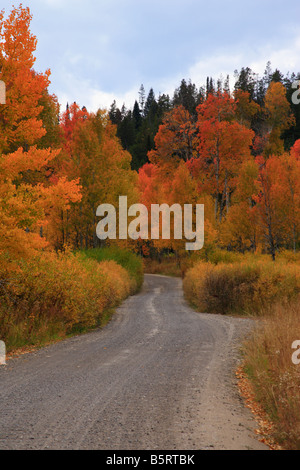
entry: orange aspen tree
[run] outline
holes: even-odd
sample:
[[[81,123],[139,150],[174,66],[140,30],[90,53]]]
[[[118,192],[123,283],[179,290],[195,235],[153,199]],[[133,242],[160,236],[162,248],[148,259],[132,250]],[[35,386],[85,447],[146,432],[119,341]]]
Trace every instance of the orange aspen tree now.
[[[216,95],[210,94],[205,102],[197,107],[198,117],[197,125],[198,133],[198,149],[199,157],[193,160],[191,167],[198,178],[204,191],[212,195],[215,202],[215,219],[221,222],[224,216],[224,208],[228,214],[230,203],[230,198],[235,186],[236,179],[242,162],[248,159],[250,155],[250,149],[254,136],[254,132],[236,121],[236,104],[227,92],[222,93],[220,92]]]
[[[32,35],[29,28],[31,19],[30,9],[20,6],[12,10],[6,20],[4,10],[0,14],[0,79],[6,83],[6,103],[0,106],[0,211],[1,215],[0,232],[0,252],[9,252],[12,256],[29,254],[33,250],[47,246],[46,240],[41,236],[41,228],[47,223],[45,210],[53,207],[55,190],[47,190],[48,182],[44,187],[46,169],[59,154],[60,149],[42,148],[41,140],[46,134],[41,115],[43,108],[41,102],[47,95],[47,89],[49,82],[50,70],[43,73],[36,73],[33,68],[35,60],[34,53],[37,42],[36,36]],[[58,180],[59,187],[65,186],[59,204],[69,204],[70,200],[80,199],[79,188],[76,181],[72,184],[64,180]]]

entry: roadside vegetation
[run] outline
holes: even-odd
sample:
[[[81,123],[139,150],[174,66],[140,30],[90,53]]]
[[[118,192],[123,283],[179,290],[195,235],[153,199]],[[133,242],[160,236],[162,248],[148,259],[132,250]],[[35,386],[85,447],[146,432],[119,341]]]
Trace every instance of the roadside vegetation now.
[[[300,365],[293,364],[292,355],[295,351],[292,347],[293,342],[300,339],[300,254],[285,250],[278,253],[275,262],[271,260],[269,255],[255,254],[243,254],[210,247],[206,247],[199,253],[179,258],[171,254],[154,259],[145,259],[144,264],[146,272],[182,277],[185,296],[189,303],[199,311],[215,314],[246,316],[256,320],[256,327],[244,343],[242,348],[243,358],[243,370],[251,385],[255,399],[262,409],[272,425],[265,428],[263,433],[268,442],[275,442],[283,449],[300,449]]]
[[[245,315],[259,318],[259,327],[245,349],[245,364],[260,401],[276,424],[277,437],[288,448],[299,448],[299,368],[291,367],[290,350],[292,340],[300,339],[298,302],[300,289],[299,258],[300,237],[300,107],[292,104],[294,74],[286,78],[277,70],[273,72],[269,64],[261,80],[248,68],[240,70],[232,94],[228,79],[214,84],[212,77],[200,91],[190,82],[183,81],[172,97],[162,95],[157,102],[152,89],[146,99],[145,90],[140,89],[141,107],[136,102],[133,110],[117,109],[115,102],[109,112],[99,109],[95,114],[75,102],[61,111],[56,95],[49,94],[50,70],[38,74],[34,69],[37,38],[30,32],[31,12],[21,5],[10,12],[0,11],[0,80],[6,84],[6,105],[0,104],[0,339],[5,342],[8,351],[27,345],[39,345],[103,325],[108,321],[112,311],[121,301],[141,288],[144,268],[146,272],[183,277],[186,298],[197,309],[210,313]],[[127,195],[128,207],[140,202],[150,211],[152,204],[204,205],[205,245],[199,253],[186,253],[186,239],[180,239],[173,233],[163,239],[116,240],[114,247],[101,247],[106,243],[97,239],[97,206],[103,203],[117,207],[120,195]],[[116,213],[116,227],[120,226],[120,215]]]
[[[238,314],[258,316],[264,315],[265,310],[279,301],[291,301],[296,299],[300,292],[300,277],[299,266],[293,263],[287,264],[283,261],[274,262],[268,259],[250,257],[246,257],[241,261],[230,263],[222,263],[200,262],[196,263],[192,269],[188,270],[184,279],[184,289],[187,300],[199,310],[203,312],[225,314]]]
[[[26,346],[40,346],[67,336],[87,331],[94,328],[103,326],[109,319],[114,309],[120,302],[140,288],[143,279],[142,261],[134,254],[115,249],[111,251],[107,249],[102,252],[97,250],[99,261],[89,257],[87,253],[63,253],[59,254],[49,253],[36,256],[29,260],[13,260],[7,257],[1,256],[0,265],[0,324],[1,338],[6,344],[8,352]]]
[[[182,261],[175,258],[175,256],[166,256],[159,259],[148,258],[144,258],[144,269],[146,273],[162,275],[176,277],[181,277],[182,273],[181,268]]]
[[[142,263],[136,255],[114,248],[98,249],[93,253],[87,249],[98,247],[100,243],[96,236],[96,209],[101,200],[115,205],[120,194],[127,195],[129,203],[138,202],[137,175],[131,168],[131,155],[123,149],[116,133],[116,127],[110,122],[107,112],[99,109],[96,113],[91,113],[74,103],[63,112],[60,108],[57,97],[49,92],[50,70],[38,74],[34,69],[37,38],[30,32],[31,14],[29,8],[20,5],[9,12],[0,11],[0,80],[6,84],[5,104],[0,103],[0,340],[5,341],[8,352],[24,346],[40,345],[105,324],[108,320],[113,309],[125,298],[139,289],[143,280]]]
[[[123,267],[130,275],[131,287],[132,293],[136,292],[142,287],[144,276],[143,263],[141,257],[130,251],[120,248],[116,247],[109,247],[97,248],[86,250],[80,252],[83,257],[93,259],[101,263],[104,261],[112,261]]]
[[[270,437],[278,443],[283,449],[292,450],[300,450],[300,366],[292,363],[292,354],[296,351],[292,349],[293,342],[300,339],[300,306],[299,301],[294,303],[281,303],[273,305],[264,312],[264,316],[258,325],[253,334],[244,344],[244,370],[252,384],[256,399],[263,408],[273,425]]]
[[[271,261],[267,255],[241,255],[217,250],[206,260],[198,260],[187,272],[183,281],[185,295],[188,301],[199,311],[218,314],[248,315],[254,318],[257,322],[255,330],[243,345],[244,370],[252,385],[256,401],[261,405],[272,425],[270,438],[284,449],[300,449],[300,366],[292,363],[292,343],[300,338],[300,255],[286,251],[278,255],[276,262]]]

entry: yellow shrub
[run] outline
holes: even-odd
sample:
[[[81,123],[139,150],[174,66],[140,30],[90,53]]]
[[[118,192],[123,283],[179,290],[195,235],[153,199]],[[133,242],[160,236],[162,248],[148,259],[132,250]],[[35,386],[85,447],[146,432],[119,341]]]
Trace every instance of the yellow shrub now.
[[[50,331],[55,331],[58,335],[62,335],[101,325],[102,318],[105,310],[117,305],[136,289],[136,281],[131,277],[126,269],[113,261],[104,261],[100,262],[74,254],[57,255],[52,253],[45,253],[31,260],[21,260],[15,262],[3,257],[0,261],[0,324],[1,340],[6,341],[8,348],[19,346],[24,344],[40,342],[41,330],[46,337]]]
[[[287,265],[281,262],[263,261],[250,261],[246,259],[242,262],[227,264],[221,263],[216,265],[200,262],[187,272],[183,285],[187,299],[200,310],[211,313],[220,313],[224,314],[236,312],[257,315],[267,306],[279,300],[290,300],[298,296],[300,289],[299,265],[293,264]]]

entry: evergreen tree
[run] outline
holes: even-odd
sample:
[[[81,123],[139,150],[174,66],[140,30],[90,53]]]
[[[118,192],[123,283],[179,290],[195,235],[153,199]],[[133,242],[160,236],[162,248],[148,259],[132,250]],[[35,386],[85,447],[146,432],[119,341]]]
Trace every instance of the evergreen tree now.
[[[121,111],[117,108],[116,103],[116,101],[114,100],[110,108],[109,112],[109,116],[112,123],[118,125],[121,123],[122,119]]]
[[[214,94],[215,92],[214,82],[212,77],[207,77],[206,84],[206,96],[207,98],[209,94]]]
[[[121,140],[123,147],[132,154],[132,168],[137,170],[148,161],[147,153],[154,148],[154,138],[167,112],[179,106],[183,106],[189,113],[194,120],[197,115],[196,109],[198,105],[204,103],[210,94],[216,95],[217,90],[231,94],[228,74],[224,81],[221,77],[215,86],[213,78],[208,76],[205,85],[199,88],[189,80],[183,79],[174,92],[173,99],[167,94],[160,94],[157,101],[152,87],[146,99],[145,89],[142,84],[139,90],[138,99],[134,103],[132,110],[127,110],[124,104],[120,110],[114,101],[110,108],[109,115],[112,122],[117,125],[117,135]],[[295,91],[292,84],[300,75],[289,74],[285,77],[277,68],[274,73],[268,61],[264,75],[260,77],[248,67],[243,67],[239,72],[235,70],[235,90],[239,89],[249,94],[249,102],[253,101],[260,105],[261,109],[251,120],[251,129],[255,131],[257,138],[253,151],[253,155],[259,155],[263,148],[266,131],[265,97],[269,85],[272,81],[282,83],[286,90],[287,99],[291,104],[291,108],[295,118],[296,124],[285,131],[281,138],[284,139],[285,148],[289,149],[300,136],[300,106],[292,104],[292,96]]]
[[[144,115],[146,118],[149,113],[151,108],[151,107],[155,101],[155,95],[153,89],[154,88],[151,88],[147,97],[147,99],[145,103],[144,110]]]
[[[132,115],[133,117],[135,128],[137,131],[140,127],[142,122],[142,118],[141,113],[138,102],[136,101],[135,101]]]
[[[145,98],[146,94],[145,93],[145,89],[143,84],[142,83],[139,92],[139,104],[142,116],[144,114]]]
[[[166,112],[168,112],[171,108],[171,103],[169,95],[163,94],[159,96],[158,103],[158,115],[161,120],[162,118]]]
[[[271,81],[277,82],[281,82],[282,84],[284,76],[283,75],[277,68],[273,74],[272,73],[272,77]]]
[[[225,92],[229,95],[230,95],[230,78],[228,74],[225,80],[224,85],[224,87],[223,88]]]
[[[266,70],[265,68],[264,76],[263,78],[266,90],[267,90],[269,86],[272,81],[273,71],[272,73],[271,63],[269,60],[266,65]]]
[[[295,90],[292,86],[295,81],[300,79],[300,72],[297,76],[295,73],[292,73],[291,76],[287,75],[283,80],[283,83],[286,89],[287,93],[287,100],[291,105],[291,109],[295,118],[295,125],[285,131],[282,137],[283,137],[285,144],[285,149],[288,150],[293,146],[296,140],[300,139],[300,108],[299,104],[293,103],[292,96]]]
[[[123,118],[117,129],[117,135],[120,139],[123,147],[125,150],[129,150],[130,147],[134,144],[135,140],[135,128],[134,121],[132,117],[132,113],[133,112],[129,111],[124,115],[123,114]]]
[[[173,100],[173,106],[176,107],[182,105],[192,115],[196,115],[196,108],[199,103],[198,96],[198,92],[195,84],[192,84],[190,79],[188,83],[183,79],[181,83],[180,87],[175,90]]]
[[[237,70],[234,75],[237,76],[237,80],[235,84],[235,88],[236,90],[240,89],[240,90],[248,92],[250,94],[250,98],[252,101],[255,97],[255,88],[256,84],[255,75],[252,70],[248,67],[244,68],[244,66],[238,74]]]

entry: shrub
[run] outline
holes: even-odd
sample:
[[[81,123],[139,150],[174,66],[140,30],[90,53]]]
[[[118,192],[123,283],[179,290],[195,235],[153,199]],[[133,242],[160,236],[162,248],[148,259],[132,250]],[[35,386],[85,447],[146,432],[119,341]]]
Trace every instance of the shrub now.
[[[91,249],[80,252],[84,258],[90,258],[100,262],[109,260],[114,261],[128,271],[131,277],[132,281],[132,293],[140,289],[143,283],[143,265],[142,258],[132,252],[116,247],[106,247],[102,248]]]
[[[227,264],[241,261],[243,258],[242,254],[231,251],[223,250],[215,247],[209,246],[208,250],[205,247],[198,253],[194,255],[194,260],[210,262],[210,263],[215,264],[225,263]]]
[[[298,296],[300,289],[300,282],[299,269],[297,265],[287,265],[283,263],[275,263],[271,261],[262,261],[252,262],[246,261],[237,263],[212,265],[214,264],[200,262],[187,272],[184,281],[184,289],[187,299],[200,310],[210,313],[244,313],[254,315],[259,315],[268,306],[279,300],[290,300]]]
[[[300,283],[299,265],[297,265],[297,256],[283,252],[275,263],[270,261],[264,256],[260,256],[256,259],[250,255],[243,257],[244,261],[230,264],[216,264],[199,262],[187,272],[184,282],[184,287],[186,298],[200,310],[213,313],[244,313],[261,316],[257,328],[250,339],[244,344],[245,371],[252,382],[256,399],[265,410],[273,424],[272,437],[285,449],[300,449],[300,367],[292,363],[292,343],[300,338],[300,307],[299,303]]]
[[[42,343],[50,338],[63,336],[101,325],[106,310],[117,305],[137,288],[137,283],[127,270],[112,260],[108,260],[100,262],[78,254],[58,255],[51,253],[45,253],[40,256],[30,260],[13,261],[2,255],[0,261],[0,323],[1,339],[6,342],[8,350],[28,344]]]

